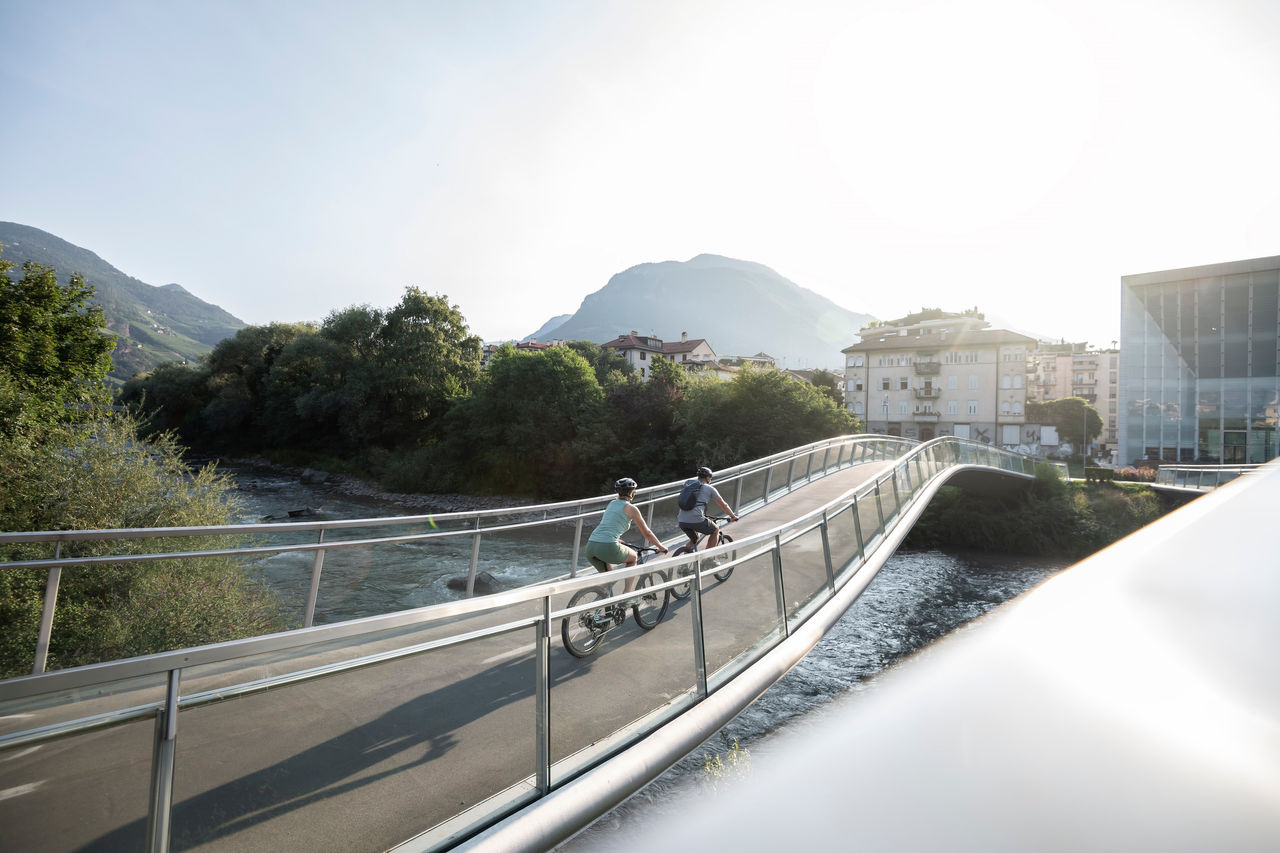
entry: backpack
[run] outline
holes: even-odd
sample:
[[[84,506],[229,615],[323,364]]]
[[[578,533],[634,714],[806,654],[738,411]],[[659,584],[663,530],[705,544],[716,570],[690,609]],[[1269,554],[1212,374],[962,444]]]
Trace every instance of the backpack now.
[[[677,504],[680,509],[686,511],[694,509],[697,504],[697,499],[701,491],[702,483],[696,479],[692,479],[685,482],[677,500]]]

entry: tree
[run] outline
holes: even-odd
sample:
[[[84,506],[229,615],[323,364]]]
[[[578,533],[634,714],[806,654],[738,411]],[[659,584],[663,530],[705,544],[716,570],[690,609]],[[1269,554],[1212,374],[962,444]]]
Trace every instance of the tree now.
[[[1026,416],[1028,421],[1055,426],[1060,438],[1075,447],[1077,454],[1102,432],[1103,422],[1101,417],[1094,407],[1081,397],[1067,397],[1041,402],[1031,402],[1027,404]]]
[[[838,376],[826,370],[819,370],[814,373],[811,381],[823,394],[839,405],[843,404],[844,399],[840,389],[841,382]]]
[[[615,350],[602,347],[594,342],[583,340],[579,341],[569,341],[564,345],[580,354],[593,368],[600,387],[607,389],[616,385],[635,374],[635,369],[625,357]]]
[[[109,371],[114,340],[106,330],[102,309],[89,303],[95,291],[78,274],[72,275],[66,285],[59,284],[54,269],[29,261],[23,265],[23,277],[16,283],[7,275],[13,264],[0,258],[0,371],[5,389],[0,395],[0,434],[12,434],[19,418],[63,419],[71,415],[75,405],[106,396],[103,381]]]
[[[856,432],[859,424],[849,413],[808,383],[798,381],[774,368],[761,369],[745,366],[729,383],[707,378],[693,386],[681,418],[683,450],[689,459],[714,468],[764,456],[819,439]]]

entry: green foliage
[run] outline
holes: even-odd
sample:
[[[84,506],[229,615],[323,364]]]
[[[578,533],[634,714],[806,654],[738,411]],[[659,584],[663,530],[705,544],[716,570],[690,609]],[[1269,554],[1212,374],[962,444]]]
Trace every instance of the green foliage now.
[[[681,413],[679,424],[684,434],[684,453],[689,460],[706,460],[697,464],[725,465],[729,460],[740,461],[761,457],[822,438],[856,432],[858,425],[853,416],[809,383],[798,381],[775,369],[761,369],[745,366],[730,382],[706,379],[691,385],[688,404]]]
[[[55,270],[32,262],[23,264],[23,277],[16,283],[7,275],[13,264],[0,258],[0,436],[9,436],[21,429],[20,421],[60,421],[71,415],[77,407],[103,397],[102,382],[111,366],[112,338],[104,331],[102,310],[90,304],[93,291],[80,276],[72,276],[67,284],[60,285]]]
[[[183,463],[179,447],[167,435],[148,442],[138,439],[136,421],[101,411],[84,423],[58,425],[26,432],[0,444],[0,527],[8,531],[189,526],[230,523],[236,514],[233,484],[210,466],[193,474]],[[274,596],[248,580],[238,565],[227,558],[212,557],[186,562],[162,561],[65,569],[62,574],[48,668],[73,666],[264,633],[283,627]],[[0,677],[30,672],[45,587],[45,570],[0,572]],[[2,554],[8,560],[50,558],[53,548],[43,545],[11,546]],[[109,541],[68,544],[61,554],[68,557],[115,553]],[[145,547],[156,551],[198,549],[214,544],[198,539],[154,540]]]
[[[703,768],[702,783],[714,793],[718,793],[721,785],[740,780],[751,773],[750,752],[739,745],[738,738],[733,738],[724,755],[707,753],[703,753]]]
[[[601,387],[607,389],[624,382],[635,374],[635,368],[616,350],[602,347],[592,341],[569,341],[565,345],[579,354],[593,367],[597,381]]]
[[[1122,488],[1111,483],[1066,483],[1048,466],[1038,466],[1036,480],[1027,492],[1013,495],[987,495],[953,487],[943,487],[908,536],[906,545],[919,548],[954,547],[1037,555],[1056,555],[1076,559],[1084,558],[1146,525],[1171,509],[1152,489],[1141,487]]]
[[[1056,427],[1060,438],[1078,449],[1087,444],[1102,433],[1103,421],[1097,410],[1081,397],[1068,397],[1041,402],[1031,401],[1027,403],[1026,416],[1028,422],[1052,425]]]

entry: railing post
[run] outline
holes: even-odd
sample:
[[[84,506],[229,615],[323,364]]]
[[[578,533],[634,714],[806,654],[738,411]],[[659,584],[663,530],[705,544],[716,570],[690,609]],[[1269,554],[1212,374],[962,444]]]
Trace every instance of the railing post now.
[[[693,650],[697,693],[699,699],[705,699],[709,693],[706,659],[702,603],[702,582],[700,568],[700,560],[695,556],[691,564],[692,574],[691,580],[693,592],[691,601]]]
[[[315,610],[318,598],[318,593],[325,552],[322,548],[317,548],[313,562],[313,567],[304,616],[304,627],[312,627],[314,620]],[[320,529],[317,544],[323,544],[325,529]]]
[[[766,504],[769,502],[769,498],[771,491],[771,485],[773,470],[773,466],[766,467],[763,499]]]
[[[776,534],[774,548],[772,553],[774,570],[776,600],[778,605],[778,615],[783,628],[783,638],[789,637],[789,625],[787,617],[787,606],[781,556],[781,534]]]
[[[153,755],[147,834],[147,845],[151,853],[167,853],[170,842],[173,795],[178,698],[178,693],[181,669],[169,670],[165,707],[157,711]]]
[[[827,582],[829,593],[834,593],[835,587],[835,575],[829,539],[829,521],[825,509],[822,514],[821,537],[825,563],[827,571]]]
[[[535,691],[536,783],[538,792],[543,795],[550,793],[550,720],[549,673],[551,602],[548,594],[542,599],[543,607],[542,619],[536,625],[536,678]]]
[[[789,462],[787,481],[787,491],[792,492],[794,485],[794,474],[796,458],[793,455]]]
[[[472,551],[466,589],[466,598],[474,597],[474,586],[477,572],[481,535],[481,521],[478,516],[475,520],[475,527],[476,531],[473,535],[473,542]]]
[[[743,482],[745,478],[743,475],[739,475],[737,479],[736,490],[736,497],[733,506],[735,507],[735,511],[740,511],[742,503],[742,498]]]
[[[853,515],[856,536],[858,544],[858,553],[859,563],[864,562],[866,558],[865,541],[861,527],[859,507],[859,500],[855,494],[850,509]]]
[[[55,609],[60,580],[61,566],[54,566],[49,569],[33,664],[32,675],[40,674],[45,671]],[[60,559],[62,542],[58,541],[55,546],[54,560]]]
[[[576,577],[576,572],[578,567],[581,544],[581,538],[584,522],[581,505],[579,505],[572,554],[570,572],[570,577]]]

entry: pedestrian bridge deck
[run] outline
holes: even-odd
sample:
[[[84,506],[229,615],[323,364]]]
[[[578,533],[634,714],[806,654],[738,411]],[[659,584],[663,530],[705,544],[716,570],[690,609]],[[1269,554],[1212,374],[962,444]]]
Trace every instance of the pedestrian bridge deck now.
[[[707,575],[690,601],[678,603],[652,632],[621,628],[595,657],[579,661],[560,648],[557,629],[569,596],[599,577],[567,578],[481,598],[275,635],[0,682],[0,845],[6,849],[164,849],[204,845],[215,850],[447,849],[467,842],[492,848],[545,849],[662,771],[755,698],[807,651],[860,593],[943,481],[973,471],[1027,481],[1031,461],[979,445],[949,439],[924,445],[855,437],[803,448],[717,479],[717,483],[748,483],[734,494],[749,511],[733,529],[733,577],[720,584]],[[650,511],[669,512],[678,482],[644,496]],[[680,561],[669,559],[632,570],[673,569]],[[571,527],[577,512],[549,522]]]

